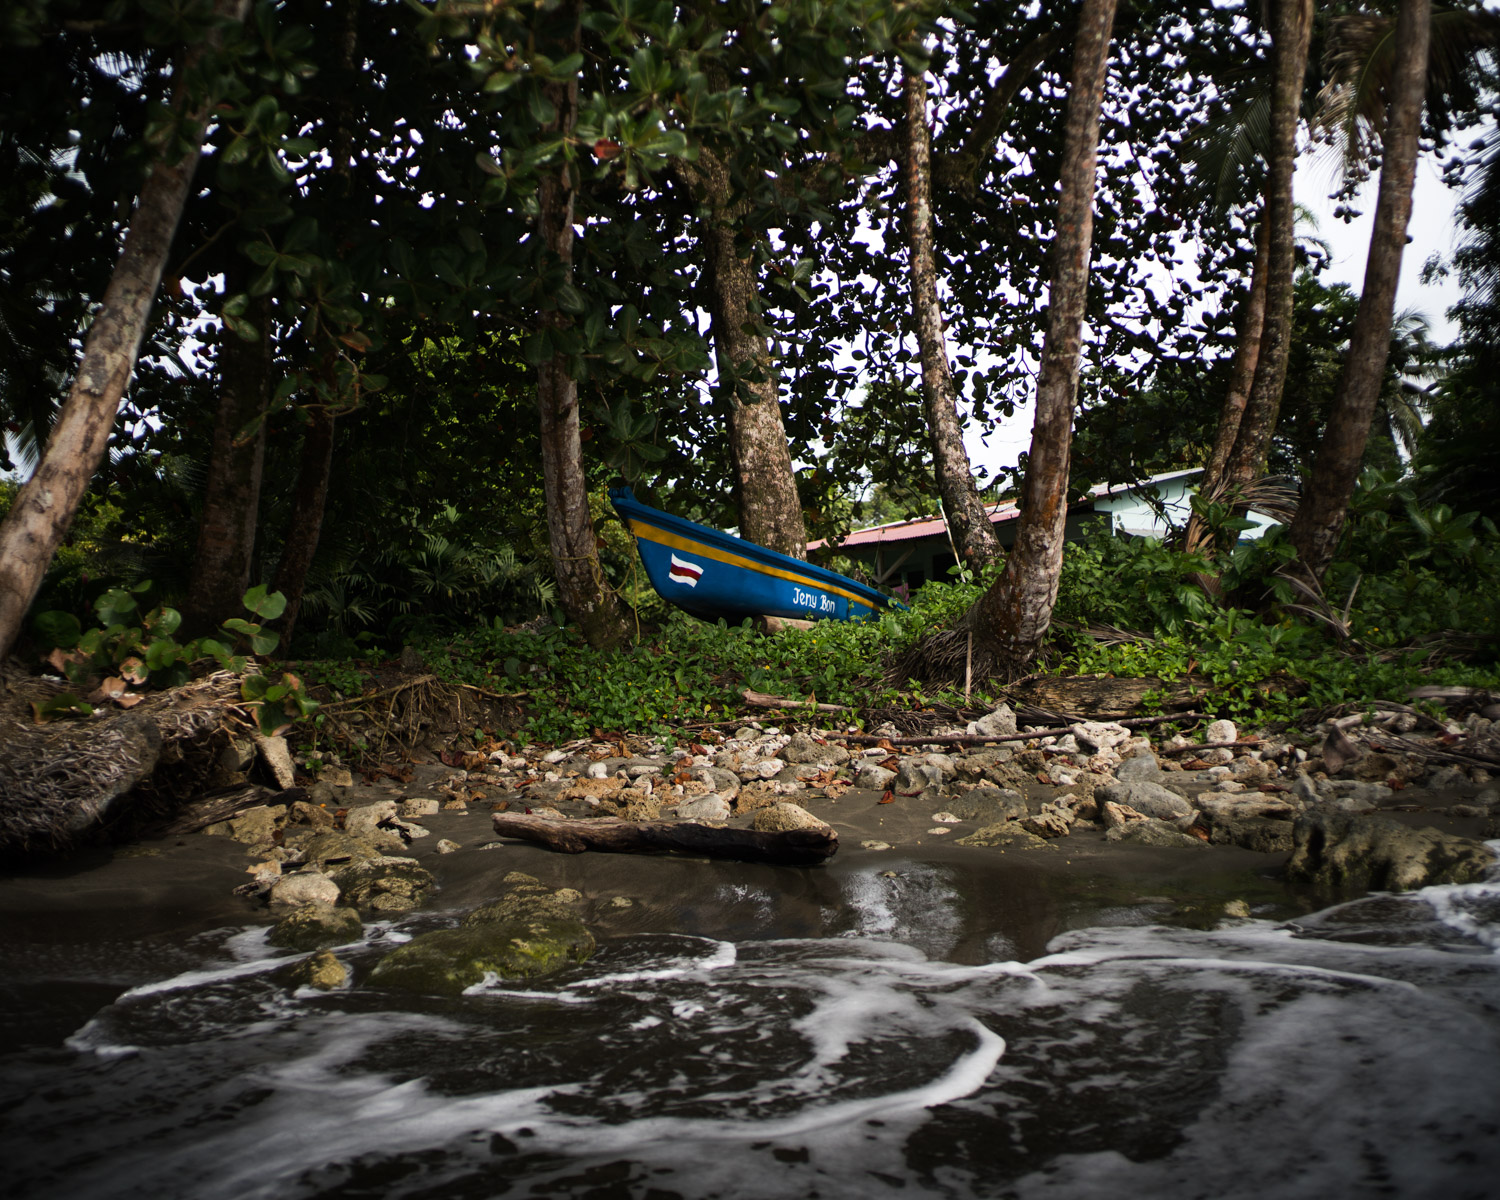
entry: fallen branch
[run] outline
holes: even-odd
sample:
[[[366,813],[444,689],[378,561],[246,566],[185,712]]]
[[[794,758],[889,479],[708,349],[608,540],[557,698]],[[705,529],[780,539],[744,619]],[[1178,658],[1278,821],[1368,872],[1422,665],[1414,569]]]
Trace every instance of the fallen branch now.
[[[747,688],[741,694],[745,703],[754,707],[778,709],[812,709],[822,712],[848,713],[856,711],[849,707],[817,702],[800,701],[795,699],[779,697],[754,691]]]
[[[606,818],[579,820],[551,820],[537,816],[494,813],[491,821],[498,836],[516,838],[569,854],[591,851],[610,853],[673,852],[739,861],[798,866],[821,865],[838,851],[838,835],[832,828],[768,832],[730,828],[718,828],[690,822],[662,822],[638,823]]]
[[[1225,748],[1254,747],[1262,744],[1262,739],[1251,738],[1237,741],[1194,743],[1172,749],[1163,749],[1160,753],[1170,755],[1182,754],[1191,751],[1195,752],[1210,749]]]

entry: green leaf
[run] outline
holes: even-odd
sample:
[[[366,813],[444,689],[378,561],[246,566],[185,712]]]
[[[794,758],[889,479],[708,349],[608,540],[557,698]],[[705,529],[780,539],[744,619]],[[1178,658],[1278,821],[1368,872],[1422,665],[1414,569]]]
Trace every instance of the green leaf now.
[[[263,621],[275,620],[285,612],[287,601],[285,595],[279,591],[268,593],[265,585],[257,585],[246,592],[243,598],[243,606]]]
[[[70,613],[58,611],[49,611],[39,614],[33,621],[33,627],[44,642],[52,646],[64,649],[70,649],[77,645],[82,634],[82,625],[78,618]]]

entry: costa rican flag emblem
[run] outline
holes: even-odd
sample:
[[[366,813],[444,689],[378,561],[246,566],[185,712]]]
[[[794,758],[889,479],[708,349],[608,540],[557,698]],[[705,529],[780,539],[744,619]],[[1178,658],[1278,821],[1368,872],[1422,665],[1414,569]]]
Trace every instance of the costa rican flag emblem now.
[[[682,583],[695,588],[703,573],[703,569],[700,565],[682,559],[672,553],[670,563],[669,577],[673,582]]]

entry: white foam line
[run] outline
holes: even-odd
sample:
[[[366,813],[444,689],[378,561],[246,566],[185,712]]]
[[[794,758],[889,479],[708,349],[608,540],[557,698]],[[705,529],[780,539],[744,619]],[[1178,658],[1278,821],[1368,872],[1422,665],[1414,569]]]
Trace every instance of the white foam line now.
[[[981,1089],[1006,1051],[1005,1039],[971,1017],[964,1022],[974,1034],[978,1043],[974,1050],[958,1059],[943,1076],[925,1085],[892,1094],[822,1106],[788,1117],[758,1121],[655,1117],[609,1127],[566,1120],[547,1122],[555,1128],[569,1131],[565,1145],[576,1145],[575,1132],[586,1129],[589,1152],[611,1153],[640,1149],[643,1141],[667,1144],[689,1140],[704,1142],[735,1143],[794,1138],[895,1113],[931,1108],[966,1097]],[[529,1126],[537,1133],[535,1121]]]
[[[580,981],[573,988],[590,988],[616,983],[629,983],[679,978],[705,971],[719,970],[734,966],[738,960],[738,953],[734,944],[727,942],[715,942],[715,951],[704,958],[685,962],[680,966],[608,974]]]
[[[223,967],[188,972],[160,981],[139,985],[123,993],[116,1002],[142,996],[151,995],[261,974],[300,960],[309,955],[252,960]]]
[[[1381,976],[1294,963],[1281,963],[1268,960],[1241,960],[1217,958],[1191,958],[1168,955],[1102,953],[1091,955],[1076,953],[1049,956],[1032,964],[1041,967],[1079,965],[1099,966],[1123,963],[1156,964],[1184,970],[1203,971],[1224,970],[1242,973],[1270,973],[1328,979],[1420,994],[1424,990],[1416,984]]]

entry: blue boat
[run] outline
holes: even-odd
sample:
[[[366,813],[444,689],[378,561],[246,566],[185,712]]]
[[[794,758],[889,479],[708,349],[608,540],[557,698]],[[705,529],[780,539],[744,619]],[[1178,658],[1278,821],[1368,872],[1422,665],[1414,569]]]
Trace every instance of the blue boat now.
[[[622,521],[634,536],[646,573],[656,591],[668,602],[701,619],[737,623],[749,617],[766,616],[797,619],[863,620],[887,608],[901,609],[905,606],[879,591],[837,573],[651,507],[638,501],[629,487],[610,489],[609,496]]]

